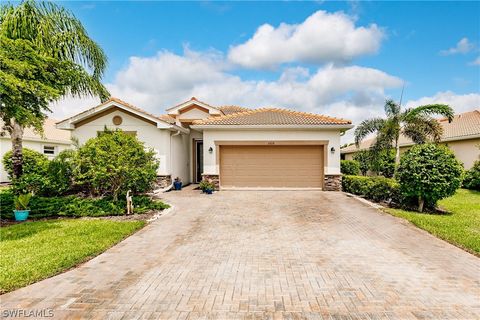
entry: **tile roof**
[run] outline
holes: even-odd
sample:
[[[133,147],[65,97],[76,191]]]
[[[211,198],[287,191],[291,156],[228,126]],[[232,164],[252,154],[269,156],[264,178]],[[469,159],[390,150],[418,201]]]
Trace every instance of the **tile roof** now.
[[[116,102],[122,105],[126,106],[143,114],[154,118],[160,120],[165,121],[170,123],[171,122],[167,121],[165,115],[157,116],[153,114],[149,113],[142,109],[124,101],[115,97],[110,97],[108,100],[98,105],[88,109],[71,117],[65,119],[58,122],[56,123],[60,123],[71,119],[76,118],[84,114],[88,114],[89,113],[93,110],[97,108],[105,105],[111,102]]]
[[[448,119],[444,118],[438,120],[443,128],[443,132],[441,141],[447,141],[458,140],[468,138],[468,136],[475,136],[480,135],[480,108],[475,110],[455,115],[453,120],[449,124]],[[341,149],[341,153],[351,153],[360,150],[368,149],[374,142],[375,138],[364,140],[360,143],[359,149],[354,144]],[[413,144],[412,140],[402,135],[399,140],[399,145],[402,146]]]
[[[209,104],[199,100],[195,97],[191,97],[189,100],[182,102],[174,106],[170,107],[166,109],[168,111],[175,108],[180,106],[186,103],[193,101],[197,101],[197,102],[205,105],[214,109],[219,109],[216,107],[212,106]]]
[[[240,112],[194,121],[194,125],[332,125],[351,124],[351,121],[317,114],[296,111],[276,108],[263,108]]]
[[[31,128],[24,128],[24,134],[23,139],[28,140],[32,139],[35,140],[53,140],[70,143],[71,141],[71,135],[70,131],[62,130],[56,128],[56,124],[57,120],[49,118],[47,118],[44,122],[43,128],[44,132],[44,136],[42,137]],[[7,132],[4,137],[10,137]],[[1,125],[2,124],[0,120]]]
[[[217,108],[225,115],[227,115],[235,113],[247,111],[251,110],[251,109],[239,106],[231,105],[227,106],[222,106]]]

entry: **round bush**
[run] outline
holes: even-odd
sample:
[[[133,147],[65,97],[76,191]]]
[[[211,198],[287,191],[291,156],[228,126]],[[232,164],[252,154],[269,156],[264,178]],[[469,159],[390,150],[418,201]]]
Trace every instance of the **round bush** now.
[[[135,137],[127,134],[121,131],[106,131],[102,132],[95,138],[90,139],[78,150],[75,162],[74,171],[74,183],[83,188],[84,191],[95,196],[102,196],[109,195],[117,199],[118,195],[126,194],[129,189],[134,193],[145,192],[151,189],[156,178],[156,174],[159,163],[153,150],[145,150],[144,144]]]
[[[463,182],[463,186],[468,189],[480,191],[480,161],[476,161],[471,169],[466,172],[465,178]]]
[[[360,172],[360,166],[358,162],[354,160],[341,160],[341,173],[345,175],[358,175]]]
[[[23,172],[20,178],[12,180],[13,186],[17,193],[27,193],[32,192],[37,194],[43,191],[48,179],[47,172],[49,161],[46,156],[36,151],[24,147],[22,151],[23,157]],[[13,173],[12,152],[11,150],[4,154],[3,161],[4,167],[10,178],[12,178]]]
[[[454,153],[446,147],[433,144],[423,144],[414,146],[404,154],[401,158],[396,177],[400,185],[400,191],[406,197],[414,197],[418,199],[418,209],[421,213],[425,206],[433,208],[438,200],[453,195],[460,186],[462,181],[463,168],[461,164],[455,157]]]

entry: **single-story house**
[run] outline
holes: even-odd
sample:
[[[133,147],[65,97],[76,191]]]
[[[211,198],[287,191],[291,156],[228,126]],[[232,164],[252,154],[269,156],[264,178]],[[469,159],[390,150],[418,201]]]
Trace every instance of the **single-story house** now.
[[[61,130],[56,128],[56,120],[48,118],[44,121],[43,129],[45,135],[41,136],[32,129],[27,127],[24,131],[23,142],[23,147],[31,149],[42,153],[51,159],[57,155],[60,152],[71,147],[71,139],[69,131]],[[9,182],[10,180],[7,173],[4,168],[3,161],[4,154],[12,149],[11,139],[7,132],[2,136],[0,136],[0,182]],[[0,120],[0,126],[4,126],[3,125]]]
[[[443,129],[443,134],[441,139],[441,143],[446,145],[454,152],[456,156],[463,164],[465,169],[470,169],[473,165],[475,161],[480,160],[480,109],[458,114],[454,118],[452,122],[448,122],[448,119],[444,118],[438,120]],[[363,140],[358,148],[353,144],[341,149],[341,153],[342,159],[348,160],[352,160],[357,151],[369,149],[375,140],[375,138]],[[404,136],[401,136],[399,140],[400,152],[403,153],[415,143]]]
[[[57,128],[69,131],[81,144],[95,136],[106,127],[113,129],[117,128],[134,135],[155,151],[160,162],[158,173],[159,185],[163,187],[171,185],[173,178],[180,177],[184,183],[197,183],[204,179],[211,179],[220,189],[243,188],[310,188],[328,190],[340,190],[340,135],[352,127],[351,121],[322,115],[275,108],[250,109],[236,106],[214,107],[193,97],[187,101],[167,109],[166,114],[157,116],[116,98],[112,98],[104,103],[57,123]]]

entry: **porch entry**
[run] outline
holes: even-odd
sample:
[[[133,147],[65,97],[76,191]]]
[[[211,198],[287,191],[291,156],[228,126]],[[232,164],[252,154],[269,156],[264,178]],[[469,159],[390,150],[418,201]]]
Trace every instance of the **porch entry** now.
[[[193,171],[193,179],[195,183],[198,183],[202,181],[203,163],[203,140],[199,140],[195,139],[193,141],[193,164],[194,162]]]

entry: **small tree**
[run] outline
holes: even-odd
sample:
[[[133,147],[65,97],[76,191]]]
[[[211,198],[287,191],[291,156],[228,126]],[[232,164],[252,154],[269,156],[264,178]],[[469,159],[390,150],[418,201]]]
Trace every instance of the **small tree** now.
[[[353,157],[353,159],[359,163],[359,168],[363,176],[364,174],[364,177],[367,173],[370,167],[370,157],[369,150],[359,150]]]
[[[354,160],[341,160],[341,173],[345,175],[358,175],[360,171],[360,167],[358,162]]]
[[[400,189],[402,194],[407,197],[416,197],[418,200],[418,211],[422,212],[425,206],[434,207],[438,200],[453,195],[460,186],[462,181],[463,169],[462,165],[455,157],[454,153],[446,147],[433,144],[415,145],[402,156],[397,172],[396,177],[400,185]]]
[[[159,164],[155,157],[154,150],[145,150],[144,144],[135,137],[127,134],[121,131],[113,131],[105,130],[96,137],[89,140],[82,146],[78,150],[74,168],[74,182],[92,195],[97,196],[112,196],[116,200],[120,194],[126,194],[129,189],[135,192],[145,192],[151,189],[156,178],[156,174]]]

